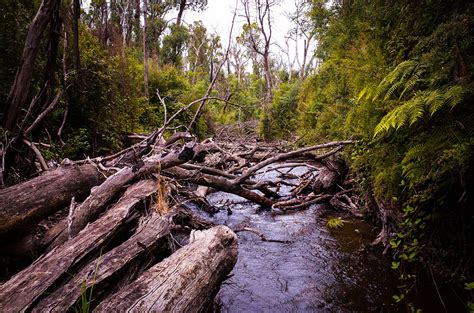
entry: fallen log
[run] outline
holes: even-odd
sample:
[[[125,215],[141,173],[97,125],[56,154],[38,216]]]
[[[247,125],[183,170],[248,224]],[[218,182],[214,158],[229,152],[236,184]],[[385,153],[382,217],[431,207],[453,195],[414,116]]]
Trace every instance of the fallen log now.
[[[57,169],[46,172],[42,175],[2,190],[0,190],[0,236],[13,231],[18,232],[26,232],[39,221],[51,214],[67,206],[70,202],[72,197],[79,199],[86,197],[90,192],[91,188],[100,184],[106,178],[97,170],[96,166],[89,164],[79,166],[75,165],[63,166]]]
[[[347,167],[342,161],[338,160],[331,160],[329,161],[324,161],[315,180],[310,184],[313,192],[317,194],[324,193],[334,193],[338,183],[342,183],[345,178],[347,171]]]
[[[92,254],[96,253],[112,238],[116,235],[130,217],[132,213],[132,209],[145,198],[157,191],[157,184],[151,180],[145,180],[137,183],[128,188],[124,196],[105,214],[95,222],[89,225],[74,238],[55,248],[36,261],[27,268],[14,276],[8,281],[0,286],[0,312],[7,311],[22,311],[30,309],[32,304],[59,278],[64,275],[71,275],[71,268]]]
[[[334,149],[321,155],[314,156],[313,160],[322,160],[330,156],[335,154],[341,150],[345,145],[351,144],[354,142],[349,140],[347,141],[343,141],[331,142],[314,146],[303,148],[285,153],[278,154],[274,156],[267,158],[263,161],[256,164],[244,171],[241,176],[240,176],[232,181],[236,184],[240,184],[241,183],[250,177],[256,172],[262,168],[270,164],[283,161],[297,157],[311,151],[329,148],[334,148]]]
[[[135,234],[122,244],[87,264],[68,282],[43,299],[33,308],[32,312],[64,312],[75,308],[85,292],[89,295],[88,302],[92,306],[106,291],[109,295],[118,289],[117,285],[128,283],[150,266],[171,254],[169,243],[170,230],[180,225],[197,229],[206,229],[215,225],[184,209],[179,209],[164,216],[154,213],[143,222]]]
[[[33,312],[65,312],[70,309],[79,301],[86,291],[89,296],[92,287],[95,292],[93,298],[88,299],[89,303],[93,301],[99,296],[101,292],[113,290],[112,284],[115,285],[117,280],[121,280],[125,277],[136,277],[135,273],[130,273],[130,268],[135,265],[142,263],[152,264],[159,253],[168,253],[168,237],[170,230],[170,217],[166,216],[162,217],[155,213],[137,230],[135,234],[122,244],[103,255],[92,261],[88,264],[67,283],[62,286],[40,302],[34,307]],[[127,276],[122,274],[129,269]],[[139,267],[133,271],[140,271]]]
[[[185,170],[178,167],[174,167],[166,170],[164,173],[174,178],[188,181],[197,185],[205,186],[214,188],[218,190],[234,194],[266,207],[271,207],[275,201],[250,190],[238,184],[233,183],[233,181],[223,178],[202,173],[198,171]]]
[[[95,308],[95,312],[127,311],[182,312],[201,312],[206,310],[212,302],[218,290],[221,283],[232,269],[237,259],[237,237],[227,226],[218,226],[208,230],[191,232],[190,243],[173,254],[168,258],[154,266],[145,272],[136,280],[130,284],[122,287],[120,291],[104,300]]]
[[[140,163],[132,167],[126,167],[108,178],[104,183],[91,190],[91,195],[75,209],[73,214],[68,232],[68,237],[73,237],[78,233],[91,221],[100,213],[102,208],[106,204],[127,184],[131,182],[138,177],[151,174],[167,168],[186,163],[190,160],[199,152],[204,148],[197,144],[188,145],[183,147],[180,152],[173,152],[163,157],[160,155],[152,155]],[[53,245],[61,244],[65,237],[63,233]]]

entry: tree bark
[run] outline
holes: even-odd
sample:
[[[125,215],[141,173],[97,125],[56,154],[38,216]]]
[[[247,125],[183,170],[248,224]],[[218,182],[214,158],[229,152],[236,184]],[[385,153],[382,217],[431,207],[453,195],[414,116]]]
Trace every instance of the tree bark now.
[[[139,312],[143,311],[166,312],[202,312],[208,308],[226,275],[231,271],[237,260],[237,238],[234,232],[225,226],[218,226],[208,230],[191,232],[190,244],[182,248],[163,261],[152,267],[132,283],[123,287],[120,291],[101,302],[95,311],[99,312],[122,311],[126,310]]]
[[[187,2],[187,0],[180,0],[178,16],[177,15],[176,25],[181,25],[182,21],[182,17],[184,13]]]
[[[26,39],[19,67],[16,74],[15,79],[6,102],[5,113],[2,122],[2,126],[7,130],[13,131],[21,111],[26,105],[28,99],[30,86],[36,59],[42,35],[51,19],[55,7],[60,0],[43,0],[30,26]]]
[[[89,263],[67,283],[55,291],[45,299],[40,302],[33,310],[35,312],[43,312],[58,311],[65,312],[74,307],[75,303],[80,300],[85,290],[92,288],[97,292],[93,295],[96,296],[99,290],[112,290],[111,281],[117,279],[116,275],[119,275],[131,267],[135,264],[143,262],[148,263],[154,261],[156,250],[160,250],[164,245],[168,251],[168,237],[171,226],[168,216],[163,217],[154,213],[146,222],[132,237],[122,244]],[[90,302],[96,299],[89,299]]]
[[[244,198],[248,200],[261,205],[264,207],[270,207],[276,202],[270,199],[269,199],[238,184],[233,183],[233,181],[221,177],[204,174],[197,171],[189,171],[182,169],[178,167],[174,167],[166,171],[171,176],[179,179],[183,179],[197,185],[211,187],[221,191],[234,194]]]
[[[91,195],[79,206],[76,208],[69,230],[69,236],[73,236],[77,234],[91,221],[99,214],[104,205],[112,199],[125,185],[141,175],[147,175],[171,167],[185,163],[193,158],[200,145],[195,145],[191,148],[185,146],[181,152],[170,153],[164,157],[160,155],[154,155],[146,159],[140,163],[132,167],[126,167],[108,178],[104,183],[91,191]]]
[[[105,179],[93,165],[88,164],[80,166],[73,165],[61,167],[55,170],[49,171],[40,176],[2,190],[0,190],[0,236],[13,231],[26,231],[37,222],[51,214],[69,205],[72,197],[80,199],[88,195],[91,188],[101,183]]]
[[[0,311],[23,311],[31,309],[32,304],[59,278],[64,275],[70,275],[73,266],[83,261],[92,254],[97,253],[106,242],[115,236],[126,221],[131,216],[133,208],[145,198],[154,193],[157,189],[157,183],[151,180],[141,181],[130,187],[122,198],[108,212],[95,222],[91,224],[74,238],[57,247],[39,259],[27,268],[16,275],[4,284],[0,286]]]
[[[76,73],[76,81],[79,79],[80,75],[80,70],[81,66],[80,61],[79,35],[79,30],[78,26],[80,17],[80,0],[73,0],[73,19],[72,26],[74,37],[74,62]]]
[[[147,23],[148,5],[147,0],[143,0],[143,12],[144,20],[143,35],[143,39],[144,61],[144,95],[147,99],[149,98],[148,81],[148,56],[147,35]]]

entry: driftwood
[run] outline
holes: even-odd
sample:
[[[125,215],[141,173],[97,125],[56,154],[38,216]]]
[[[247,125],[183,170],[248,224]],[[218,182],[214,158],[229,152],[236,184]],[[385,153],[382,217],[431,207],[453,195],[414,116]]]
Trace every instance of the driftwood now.
[[[124,272],[135,264],[152,264],[154,260],[159,253],[167,252],[168,237],[171,225],[169,216],[162,217],[157,214],[153,214],[137,231],[132,237],[122,244],[94,260],[89,263],[67,283],[56,290],[33,309],[36,312],[57,311],[64,312],[73,307],[81,298],[86,289],[89,295],[91,287],[96,290],[95,298],[101,290],[109,290],[114,287],[110,284],[116,284],[119,279],[118,275],[122,276]],[[128,276],[135,276],[128,271]]]
[[[338,183],[343,181],[345,177],[347,170],[346,166],[342,161],[338,160],[328,160],[330,161],[323,162],[319,172],[315,180],[311,183],[311,187],[314,193],[333,193],[336,189]]]
[[[238,184],[235,184],[228,180],[220,177],[201,173],[194,171],[189,171],[185,170],[175,167],[165,171],[165,174],[167,174],[178,179],[186,180],[195,184],[215,188],[219,190],[238,195],[253,202],[260,204],[264,206],[269,207],[274,203],[274,201],[249,190],[245,188]]]
[[[78,166],[76,165],[62,166],[57,169],[46,172],[42,175],[32,179],[5,189],[0,190],[0,235],[13,231],[27,231],[38,222],[49,215],[69,205],[72,197],[79,199],[83,198],[89,194],[92,187],[98,185],[105,179],[103,175],[99,173],[96,167],[90,164]]]
[[[52,244],[53,247],[61,244],[67,240],[67,238],[75,235],[80,231],[101,212],[105,205],[116,196],[125,185],[140,177],[154,173],[186,162],[193,158],[195,154],[200,153],[207,148],[201,145],[192,144],[183,147],[180,152],[176,152],[170,153],[165,156],[157,155],[153,155],[133,166],[129,166],[122,169],[118,172],[111,176],[99,186],[91,190],[91,195],[85,201],[75,208],[71,216],[69,229],[61,232]]]
[[[72,311],[87,296],[87,305],[98,311],[119,311],[123,309],[161,311],[200,311],[208,308],[221,282],[231,270],[236,260],[237,252],[236,236],[229,228],[216,226],[182,206],[187,202],[210,207],[209,214],[215,212],[204,197],[208,191],[216,190],[232,193],[276,212],[303,209],[312,204],[327,201],[346,210],[356,211],[357,201],[348,196],[352,189],[339,187],[344,173],[336,163],[325,161],[352,141],[333,142],[291,151],[267,143],[251,144],[252,140],[241,143],[208,139],[199,144],[189,133],[177,133],[165,141],[161,128],[132,147],[105,158],[87,159],[45,174],[37,178],[1,191],[0,193],[24,191],[25,186],[32,186],[30,198],[46,203],[48,198],[63,193],[61,188],[54,186],[54,180],[46,187],[44,177],[69,169],[90,169],[89,176],[80,174],[78,179],[88,181],[85,177],[94,176],[98,182],[78,189],[77,181],[69,180],[63,184],[68,188],[59,205],[42,207],[39,214],[26,222],[4,229],[4,237],[27,225],[33,226],[41,219],[69,205],[69,215],[61,220],[59,213],[53,220],[58,222],[43,232],[27,234],[0,249],[2,255],[24,255],[28,252],[46,252],[28,267],[0,286],[0,311]],[[269,239],[257,230],[244,228],[236,231],[251,231],[265,241],[285,243],[281,240]],[[307,172],[300,177],[289,172],[293,167],[306,166]],[[289,196],[278,194],[282,184],[293,188]],[[36,212],[19,201],[16,212]],[[277,178],[266,178],[265,172],[272,170],[282,174]],[[13,209],[4,213],[5,217],[14,216]],[[185,239],[191,230],[192,234],[189,245]],[[212,228],[202,233],[193,230]],[[317,176],[315,165],[320,170]]]
[[[90,254],[95,252],[98,253],[107,241],[119,232],[120,228],[130,217],[132,212],[132,208],[143,199],[147,197],[156,191],[156,182],[149,180],[141,181],[130,187],[125,194],[112,209],[94,223],[90,224],[80,233],[76,237],[57,247],[39,259],[27,268],[16,275],[6,283],[0,286],[0,311],[21,311],[29,309],[34,302],[38,298],[59,278],[67,273],[76,264],[80,262]]]
[[[132,283],[123,287],[120,291],[101,302],[95,310],[96,312],[127,311],[139,312],[143,311],[166,312],[201,312],[208,308],[218,290],[221,283],[232,269],[237,259],[237,237],[227,226],[218,226],[208,230],[192,232],[190,238],[190,244],[182,248],[168,258],[146,271],[136,280]]]

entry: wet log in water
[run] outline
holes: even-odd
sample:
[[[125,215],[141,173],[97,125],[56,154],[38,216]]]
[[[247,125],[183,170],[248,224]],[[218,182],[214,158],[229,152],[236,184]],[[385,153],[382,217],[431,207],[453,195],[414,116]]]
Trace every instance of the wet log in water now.
[[[120,291],[103,301],[94,311],[99,312],[124,311],[126,310],[140,312],[144,311],[161,312],[203,312],[211,303],[221,283],[232,269],[237,259],[237,238],[234,232],[225,226],[218,226],[208,230],[191,232],[190,243],[173,254],[168,258],[146,271],[134,282],[123,287]]]

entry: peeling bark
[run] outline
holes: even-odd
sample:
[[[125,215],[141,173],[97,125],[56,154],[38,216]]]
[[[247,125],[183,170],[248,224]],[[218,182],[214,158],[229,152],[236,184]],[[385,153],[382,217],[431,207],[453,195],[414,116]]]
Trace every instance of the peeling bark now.
[[[8,281],[0,286],[0,311],[22,311],[30,309],[34,302],[42,296],[44,292],[56,282],[62,275],[71,275],[71,271],[72,267],[85,259],[92,253],[100,251],[101,247],[116,234],[130,216],[135,205],[156,191],[156,182],[149,180],[141,181],[130,187],[122,198],[108,212],[95,222],[89,225],[80,233],[74,238],[65,242],[62,246],[58,246],[36,261],[27,268],[14,276]]]
[[[166,312],[202,312],[208,308],[218,290],[221,283],[232,269],[237,260],[237,237],[227,226],[218,226],[208,230],[192,232],[190,238],[190,244],[182,248],[163,261],[152,267],[132,283],[123,287],[120,291],[101,302],[95,311],[99,312],[122,311],[130,311],[139,312],[143,311]]]
[[[79,166],[76,165],[64,166],[54,170],[46,172],[42,175],[0,191],[0,236],[15,231],[26,232],[39,221],[51,214],[67,206],[70,202],[71,198],[81,199],[89,194],[91,188],[101,183],[105,179],[93,165],[87,164]]]

